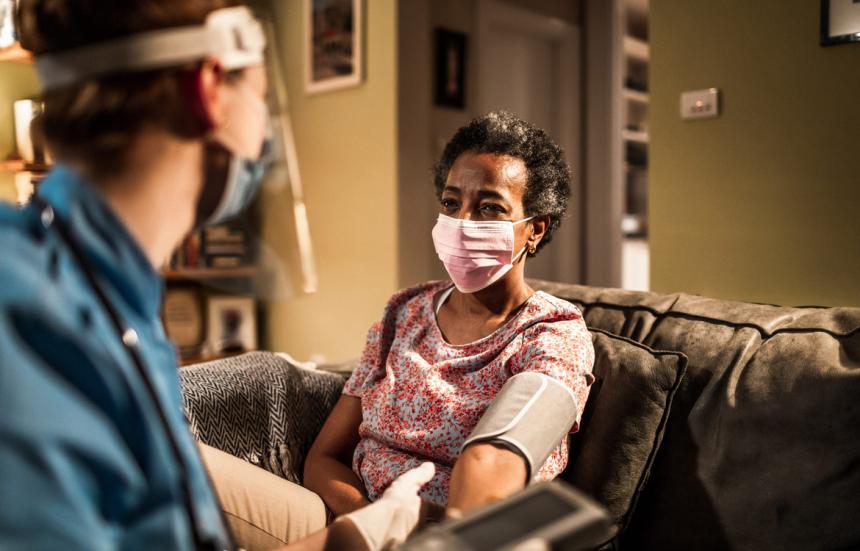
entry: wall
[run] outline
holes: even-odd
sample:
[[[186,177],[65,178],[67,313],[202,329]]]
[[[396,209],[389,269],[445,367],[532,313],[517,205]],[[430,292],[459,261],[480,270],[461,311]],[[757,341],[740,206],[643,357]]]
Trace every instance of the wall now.
[[[303,91],[303,1],[285,2],[276,1],[276,27],[280,40],[281,59],[285,60],[288,91],[308,214],[319,274],[319,290],[316,294],[277,298],[268,304],[269,349],[287,351],[301,360],[317,354],[332,362],[359,356],[369,326],[380,317],[385,302],[397,288],[396,96],[396,37],[397,3],[393,0],[365,1],[365,79],[361,86],[308,96]],[[269,196],[264,202],[264,238],[278,256],[290,259],[292,242],[283,222],[285,202]]]
[[[651,139],[650,206],[653,289],[662,292],[682,290],[717,297],[785,304],[860,305],[860,222],[857,215],[860,204],[860,43],[824,48],[819,45],[819,2],[807,0],[722,0],[651,0]],[[723,115],[717,120],[681,122],[678,109],[680,91],[719,87],[723,95]]]
[[[30,97],[38,93],[39,88],[35,71],[32,66],[9,62],[0,62],[0,160],[4,160],[15,153],[16,147],[14,129],[13,102],[19,99]],[[16,196],[14,186],[13,172],[0,172],[0,200],[15,202]]]

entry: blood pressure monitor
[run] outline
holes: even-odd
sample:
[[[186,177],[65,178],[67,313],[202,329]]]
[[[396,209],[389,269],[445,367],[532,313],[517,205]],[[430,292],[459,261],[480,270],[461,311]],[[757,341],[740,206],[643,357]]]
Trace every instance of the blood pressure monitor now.
[[[411,551],[448,551],[452,550],[475,551],[506,550],[514,551],[562,550],[566,551],[590,549],[606,542],[614,536],[614,529],[606,511],[591,500],[562,481],[554,481],[535,484],[515,495],[479,510],[462,519],[442,523],[426,530],[406,542],[397,549]]]

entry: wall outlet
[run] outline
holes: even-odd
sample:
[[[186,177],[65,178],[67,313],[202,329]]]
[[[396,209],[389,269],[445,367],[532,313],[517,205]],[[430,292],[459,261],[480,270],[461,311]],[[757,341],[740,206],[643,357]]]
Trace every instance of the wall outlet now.
[[[715,88],[692,91],[682,93],[680,103],[680,114],[682,119],[690,119],[715,118],[719,116],[720,109],[719,98],[719,90]]]

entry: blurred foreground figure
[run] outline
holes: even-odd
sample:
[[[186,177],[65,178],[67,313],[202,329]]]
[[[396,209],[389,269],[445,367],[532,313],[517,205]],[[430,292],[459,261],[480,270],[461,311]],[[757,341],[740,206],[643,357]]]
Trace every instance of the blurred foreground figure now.
[[[163,285],[158,270],[190,230],[223,221],[240,212],[255,196],[265,171],[269,152],[264,33],[249,9],[228,0],[21,0],[18,13],[22,45],[34,53],[46,106],[38,125],[58,163],[27,208],[0,207],[0,358],[0,504],[0,549],[230,549],[235,547],[182,412],[175,351],[166,337],[159,316]],[[298,545],[307,549],[337,546],[375,547],[402,540],[417,520],[418,488],[433,474],[430,466],[407,474],[395,490],[372,508],[342,520]]]

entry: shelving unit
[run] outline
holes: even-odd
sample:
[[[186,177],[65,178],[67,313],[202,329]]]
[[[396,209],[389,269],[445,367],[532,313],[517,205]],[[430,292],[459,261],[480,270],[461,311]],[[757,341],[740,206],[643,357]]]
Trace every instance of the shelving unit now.
[[[257,276],[258,272],[257,268],[252,266],[237,268],[202,268],[180,269],[166,269],[161,272],[166,281],[192,281],[246,278],[252,278]]]
[[[621,286],[632,289],[647,290],[649,286],[648,276],[649,264],[647,199],[648,195],[648,155],[649,143],[648,124],[650,103],[648,73],[650,57],[650,48],[648,42],[648,0],[623,0],[621,13],[623,34],[621,41],[623,80],[623,87],[620,94],[622,103],[623,125],[621,132],[624,153],[623,200],[624,208],[621,219]]]
[[[33,61],[32,55],[21,47],[19,43],[15,43],[14,45],[0,51],[0,62],[12,62],[26,64],[31,64]]]
[[[0,172],[32,172],[43,173],[49,171],[52,166],[44,163],[32,163],[19,159],[9,159],[4,161],[0,161]]]

